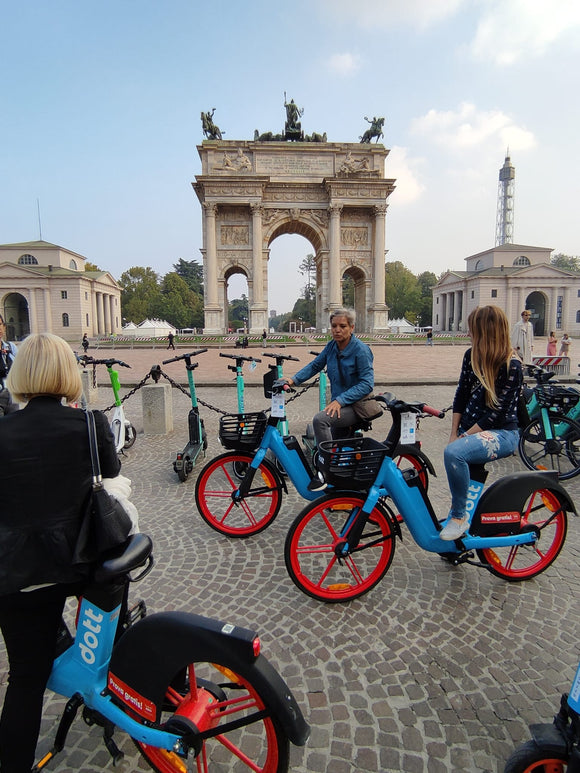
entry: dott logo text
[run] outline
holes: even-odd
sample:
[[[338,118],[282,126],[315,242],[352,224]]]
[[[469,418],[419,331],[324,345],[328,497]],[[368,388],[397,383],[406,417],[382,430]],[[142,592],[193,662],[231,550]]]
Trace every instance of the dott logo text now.
[[[103,619],[103,614],[94,612],[92,608],[88,608],[82,621],[81,627],[86,629],[83,634],[82,640],[79,644],[80,651],[83,659],[88,665],[92,665],[95,661],[95,651],[99,645],[99,640],[98,636],[102,629],[101,623]]]

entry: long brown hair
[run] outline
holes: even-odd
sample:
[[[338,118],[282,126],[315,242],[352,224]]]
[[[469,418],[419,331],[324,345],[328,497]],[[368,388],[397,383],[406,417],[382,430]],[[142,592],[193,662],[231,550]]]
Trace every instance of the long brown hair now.
[[[498,402],[495,386],[495,381],[502,366],[508,365],[512,355],[512,347],[509,334],[509,322],[503,310],[493,304],[473,309],[468,318],[468,326],[472,341],[471,358],[471,364],[474,372],[486,391],[486,403],[489,407],[496,406]]]

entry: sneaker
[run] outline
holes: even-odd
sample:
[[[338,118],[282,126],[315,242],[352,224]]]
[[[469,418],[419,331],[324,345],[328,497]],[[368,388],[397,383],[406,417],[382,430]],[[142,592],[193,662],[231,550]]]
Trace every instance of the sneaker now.
[[[312,492],[322,491],[327,487],[327,483],[324,480],[320,472],[317,472],[311,480],[307,486],[307,489]]]
[[[453,541],[460,538],[469,528],[469,519],[467,515],[463,519],[449,518],[439,535],[440,539],[447,541]]]

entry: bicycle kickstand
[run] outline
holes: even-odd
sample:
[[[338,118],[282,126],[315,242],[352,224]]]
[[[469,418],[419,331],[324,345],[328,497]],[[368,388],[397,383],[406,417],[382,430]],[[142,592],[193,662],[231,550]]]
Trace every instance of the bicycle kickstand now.
[[[71,726],[77,714],[78,710],[83,704],[83,699],[80,694],[76,693],[70,698],[65,707],[56,733],[54,742],[51,749],[32,769],[31,773],[38,773],[64,748],[67,736]]]

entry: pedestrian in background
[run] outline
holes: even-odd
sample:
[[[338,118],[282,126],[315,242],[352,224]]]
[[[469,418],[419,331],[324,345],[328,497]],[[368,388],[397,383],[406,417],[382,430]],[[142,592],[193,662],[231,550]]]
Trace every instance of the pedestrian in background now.
[[[556,356],[557,350],[557,342],[558,340],[556,336],[554,331],[551,331],[548,339],[547,346],[547,356]]]
[[[521,312],[521,320],[514,326],[511,337],[511,340],[515,353],[524,364],[533,364],[533,347],[534,339],[533,326],[531,322],[531,313],[528,309]]]
[[[432,328],[428,328],[427,330],[426,337],[426,345],[433,346],[433,332]]]
[[[174,339],[174,335],[171,331],[168,335],[168,345],[167,349],[170,349],[175,350]]]
[[[559,355],[569,357],[569,351],[571,340],[566,332],[564,334],[560,343],[560,350]]]

